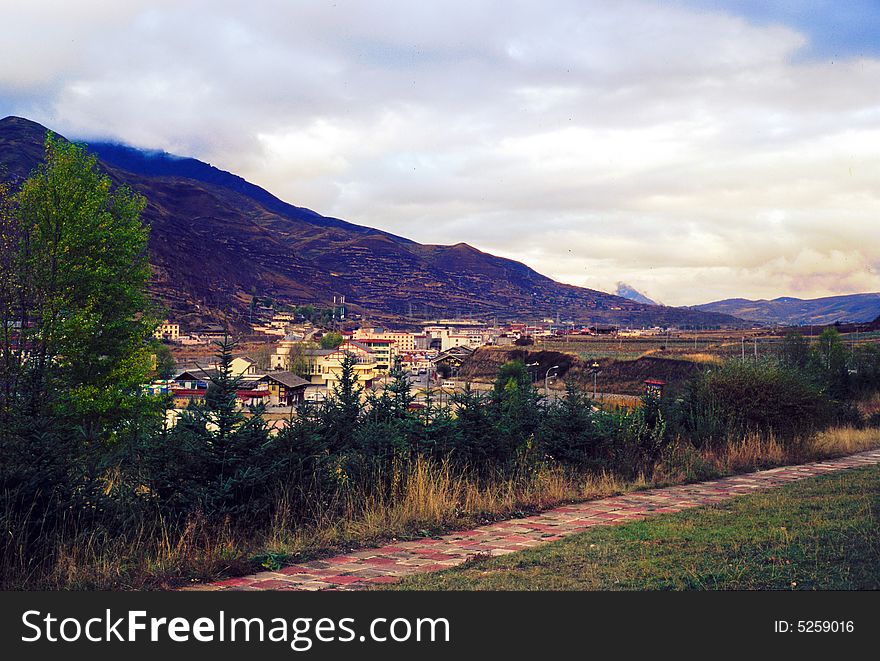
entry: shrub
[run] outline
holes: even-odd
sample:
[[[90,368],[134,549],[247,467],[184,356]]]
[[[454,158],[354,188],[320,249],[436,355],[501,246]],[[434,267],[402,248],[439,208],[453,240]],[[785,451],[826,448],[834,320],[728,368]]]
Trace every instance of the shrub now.
[[[731,361],[708,371],[687,383],[672,415],[676,431],[690,438],[697,446],[721,443],[731,437],[744,436],[751,432],[774,434],[783,441],[790,441],[827,426],[833,418],[833,408],[828,398],[800,372],[772,360],[756,364]]]

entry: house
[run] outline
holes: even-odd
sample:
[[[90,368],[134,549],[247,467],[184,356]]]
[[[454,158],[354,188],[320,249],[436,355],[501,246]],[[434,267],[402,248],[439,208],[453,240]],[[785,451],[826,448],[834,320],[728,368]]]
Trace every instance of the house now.
[[[278,336],[279,337],[284,337],[287,331],[283,328],[270,325],[268,326],[260,324],[252,324],[251,327],[253,332],[258,334]]]
[[[459,346],[466,346],[472,348],[477,348],[487,343],[490,336],[485,325],[472,321],[449,321],[442,325],[432,325],[424,327],[424,335],[429,338],[426,348],[435,348],[442,351]]]
[[[208,385],[218,374],[217,370],[213,365],[209,366],[196,363],[195,365],[183,370],[170,379],[175,383],[175,389],[196,390],[202,390],[207,389]]]
[[[406,353],[415,350],[416,346],[416,336],[411,333],[399,331],[392,331],[382,328],[358,328],[352,335],[351,339],[356,341],[379,340],[390,341],[393,348],[396,353]]]
[[[230,335],[228,332],[223,326],[214,324],[206,326],[194,333],[205,340],[215,341],[222,340]]]
[[[154,337],[158,339],[163,339],[173,341],[177,341],[180,337],[180,325],[177,323],[173,323],[168,320],[165,320],[157,327],[153,334]]]
[[[485,344],[483,335],[478,332],[466,332],[462,333],[454,333],[448,334],[445,338],[445,342],[441,343],[441,350],[445,350],[457,347],[467,347],[475,349]]]
[[[662,397],[664,389],[666,385],[666,381],[661,379],[652,378],[644,379],[645,389],[645,394],[648,396]]]
[[[257,374],[257,362],[246,356],[238,356],[233,358],[230,366],[231,368],[231,372],[234,376],[251,375]]]
[[[190,389],[195,388],[206,388],[208,382],[219,375],[220,371],[218,361],[214,359],[209,361],[196,361],[186,366],[171,379],[177,384],[177,386]],[[245,383],[257,380],[258,376],[257,365],[255,361],[245,356],[237,356],[232,359],[230,366],[231,376],[236,377],[241,377]]]
[[[192,403],[200,404],[204,402],[205,396],[207,391],[207,387],[203,388],[176,388],[171,390],[172,398],[172,406],[176,409],[186,409]]]
[[[275,371],[267,374],[261,378],[261,382],[266,384],[269,394],[269,403],[273,405],[292,406],[297,406],[303,403],[306,389],[310,382],[291,372],[285,371]]]
[[[288,370],[291,366],[290,364],[292,356],[302,344],[304,336],[294,333],[288,333],[277,345],[273,354],[270,359],[270,369],[275,370]]]
[[[473,354],[475,350],[469,347],[463,346],[456,346],[441,352],[431,361],[435,367],[443,364],[448,365],[452,375],[456,374],[464,361]]]
[[[270,393],[267,389],[251,390],[240,389],[236,391],[236,402],[240,408],[263,405],[269,403]]]
[[[596,335],[616,335],[618,328],[617,326],[611,325],[596,324],[596,325],[590,327],[589,330]]]
[[[308,364],[307,374],[310,384],[326,390],[331,390],[338,382],[342,367],[342,363],[346,356],[350,355],[355,358],[354,368],[359,384],[366,388],[371,388],[374,380],[378,377],[378,369],[376,357],[372,350],[364,344],[354,341],[347,341],[335,349],[307,349],[302,353]]]

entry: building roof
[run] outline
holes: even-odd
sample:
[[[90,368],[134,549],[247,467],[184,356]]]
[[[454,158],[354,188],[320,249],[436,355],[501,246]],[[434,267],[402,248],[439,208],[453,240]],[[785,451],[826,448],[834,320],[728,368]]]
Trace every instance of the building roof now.
[[[265,378],[276,381],[288,388],[303,388],[309,385],[310,382],[289,371],[280,371],[267,374]]]
[[[349,340],[339,347],[341,349],[346,345],[351,345],[359,348],[367,352],[373,353],[371,349],[360,341],[356,340]]]
[[[330,355],[338,351],[334,349],[306,349],[303,351],[303,355],[310,356],[325,356]]]
[[[185,369],[180,372],[171,379],[175,381],[186,380],[210,380],[218,376],[219,373],[216,367],[196,364]]]

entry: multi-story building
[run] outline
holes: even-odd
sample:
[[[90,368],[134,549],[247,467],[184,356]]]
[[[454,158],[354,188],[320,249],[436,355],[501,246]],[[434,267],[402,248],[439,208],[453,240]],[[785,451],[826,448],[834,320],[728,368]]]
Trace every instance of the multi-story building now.
[[[275,370],[287,370],[291,369],[292,354],[296,353],[303,343],[304,336],[293,333],[288,334],[277,344],[274,352],[270,358],[270,369]]]
[[[366,388],[371,388],[374,380],[379,377],[376,357],[373,351],[366,345],[356,341],[347,341],[335,349],[307,349],[302,353],[307,364],[304,376],[309,380],[312,386],[328,391],[338,384],[342,369],[342,363],[346,356],[351,354],[355,359],[354,369],[360,385]]]
[[[416,349],[416,336],[411,333],[400,331],[391,331],[381,328],[358,328],[352,335],[353,340],[360,341],[376,339],[383,340],[387,340],[391,342],[396,353],[407,353]]]
[[[177,341],[180,336],[180,327],[178,323],[173,323],[168,320],[165,320],[157,327],[153,334],[156,339],[165,339],[173,341]]]
[[[398,355],[402,355],[396,349],[392,340],[384,338],[370,338],[366,339],[354,340],[354,341],[367,347],[372,351],[375,357],[377,369],[381,372],[386,372],[390,369]]]

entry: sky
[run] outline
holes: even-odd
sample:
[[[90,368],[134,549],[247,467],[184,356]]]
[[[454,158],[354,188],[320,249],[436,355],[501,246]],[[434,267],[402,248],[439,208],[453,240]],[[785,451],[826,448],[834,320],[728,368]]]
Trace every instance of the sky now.
[[[290,203],[429,243],[469,243],[482,250],[518,260],[562,282],[610,291],[621,281],[668,305],[686,305],[733,297],[822,296],[880,290],[880,1],[637,0],[425,1],[155,0],[118,2],[0,1],[0,115],[27,116],[70,138],[111,140],[198,158],[245,177]]]

